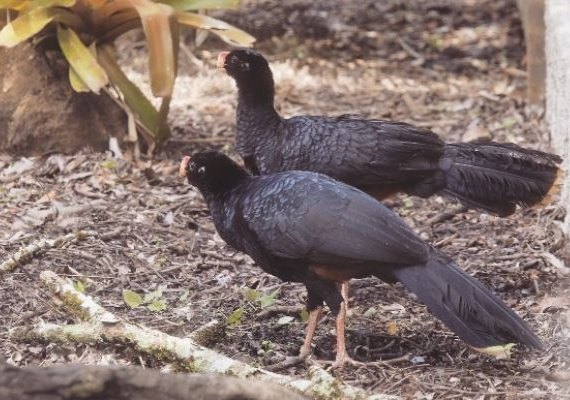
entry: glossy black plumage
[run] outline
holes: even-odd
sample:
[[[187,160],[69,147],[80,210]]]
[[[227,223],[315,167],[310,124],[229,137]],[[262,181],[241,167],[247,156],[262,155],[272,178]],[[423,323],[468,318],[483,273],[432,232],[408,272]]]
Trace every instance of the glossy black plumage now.
[[[501,144],[492,142],[447,144],[431,131],[400,122],[366,119],[352,114],[338,117],[302,116],[287,119],[279,117],[274,108],[274,86],[272,74],[267,62],[260,54],[250,50],[233,50],[223,60],[226,71],[236,80],[239,92],[237,115],[236,147],[249,169],[258,175],[290,170],[305,170],[323,173],[375,195],[380,198],[397,190],[423,197],[439,194],[455,197],[466,206],[477,208],[502,216],[512,215],[517,205],[528,206],[537,204],[556,191],[561,159],[555,155],[527,149],[511,144]]]
[[[487,289],[473,278],[463,272],[447,257],[422,240],[394,213],[370,196],[355,188],[334,180],[324,175],[310,172],[292,171],[262,176],[252,176],[224,155],[216,152],[207,152],[193,155],[187,169],[188,181],[197,187],[206,199],[217,230],[222,238],[235,249],[249,254],[260,267],[283,280],[304,283],[308,292],[308,308],[313,309],[325,302],[336,314],[342,299],[335,283],[365,276],[376,276],[388,282],[400,281],[422,301],[427,305],[430,310],[462,339],[473,347],[482,348],[513,342],[540,349],[541,343],[522,320]]]

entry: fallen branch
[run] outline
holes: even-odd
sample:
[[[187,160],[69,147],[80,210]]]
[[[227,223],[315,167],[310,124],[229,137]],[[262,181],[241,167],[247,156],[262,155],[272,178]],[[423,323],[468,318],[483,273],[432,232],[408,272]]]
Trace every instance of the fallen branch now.
[[[150,328],[129,323],[119,318],[99,305],[90,297],[76,290],[71,282],[58,276],[50,271],[43,271],[40,275],[41,280],[74,315],[87,322],[79,324],[64,326],[42,323],[31,329],[19,329],[11,332],[11,337],[16,340],[42,340],[63,343],[89,343],[100,342],[132,344],[138,350],[159,359],[175,362],[179,366],[189,371],[204,373],[221,373],[239,377],[272,382],[293,389],[317,399],[356,399],[379,400],[392,399],[396,397],[381,395],[370,395],[363,390],[343,383],[318,366],[310,367],[307,379],[276,374],[227,357],[200,345],[190,338],[178,338]]]
[[[95,235],[97,233],[90,231],[78,231],[80,232],[71,233],[55,239],[43,239],[19,249],[16,253],[0,265],[0,277],[5,274],[26,263],[39,253],[47,249],[50,249],[62,246],[65,244],[71,243],[84,238]]]
[[[263,382],[252,382],[230,377],[216,375],[204,376],[184,374],[166,374],[156,371],[130,367],[115,367],[72,365],[53,366],[48,368],[34,367],[19,368],[0,362],[0,398],[14,400],[59,400],[95,398],[113,400],[125,400],[129,399],[146,400],[186,400],[190,398],[229,400],[235,399],[254,400],[280,400],[284,399],[301,400],[306,398],[274,384]]]
[[[68,234],[55,239],[41,239],[38,241],[21,248],[14,254],[0,265],[0,277],[12,271],[18,267],[24,265],[32,259],[36,255],[46,250],[64,246],[64,245],[91,237],[100,236],[97,232],[93,231],[80,231]],[[109,239],[120,234],[123,231],[118,229],[106,234],[100,235],[102,239]],[[112,233],[112,237],[108,235]]]

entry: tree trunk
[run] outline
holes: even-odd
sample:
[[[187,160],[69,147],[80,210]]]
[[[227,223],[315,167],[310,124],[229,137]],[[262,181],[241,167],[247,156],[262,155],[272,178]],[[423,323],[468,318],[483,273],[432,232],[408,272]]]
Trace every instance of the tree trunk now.
[[[546,70],[545,61],[544,37],[545,33],[544,15],[545,9],[545,0],[517,0],[517,4],[520,11],[525,35],[527,74],[527,99],[529,103],[543,105]]]
[[[0,151],[21,155],[38,155],[54,151],[66,153],[72,153],[84,148],[89,148],[99,151],[107,149],[110,135],[122,140],[127,130],[126,115],[106,94],[77,93],[72,90],[68,78],[68,66],[55,46],[47,41],[37,46],[28,41],[10,49],[0,48]]]
[[[112,367],[73,365],[64,365],[45,368],[35,367],[17,368],[0,360],[0,399],[13,400],[68,400],[76,399],[97,400],[101,399],[112,400],[186,400],[190,399],[243,400],[281,400],[285,399],[300,400],[307,398],[276,385],[264,382],[255,382],[219,375],[164,374],[156,371],[130,367]]]
[[[567,171],[561,203],[568,210],[564,226],[566,234],[570,234],[570,176],[568,172],[570,153],[570,23],[570,0],[548,0],[545,13],[546,31],[547,88],[546,94],[547,100],[547,118],[555,152],[564,158],[564,166]]]

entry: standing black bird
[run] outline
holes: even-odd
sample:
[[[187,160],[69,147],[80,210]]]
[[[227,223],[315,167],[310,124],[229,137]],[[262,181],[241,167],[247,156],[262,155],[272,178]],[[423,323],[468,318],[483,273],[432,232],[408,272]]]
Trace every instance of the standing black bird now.
[[[398,192],[425,197],[440,194],[457,198],[463,205],[483,210],[501,216],[508,216],[515,211],[516,205],[529,206],[547,202],[560,186],[561,171],[557,165],[562,160],[556,155],[523,148],[516,145],[490,142],[477,142],[446,144],[433,132],[401,122],[365,119],[359,116],[347,115],[336,117],[314,116],[299,116],[287,119],[281,118],[274,108],[274,84],[272,72],[265,58],[257,52],[241,49],[221,53],[218,59],[218,67],[223,68],[236,82],[238,89],[237,126],[236,146],[248,169],[257,174],[267,174],[288,170],[305,170],[323,173],[367,192],[380,200]]]
[[[262,176],[253,176],[226,156],[217,152],[203,152],[182,160],[180,171],[204,195],[218,233],[232,247],[249,255],[266,272],[286,281],[303,283],[307,290],[307,308],[310,312],[306,338],[300,353],[303,358],[310,354],[312,337],[324,302],[337,317],[337,353],[335,362],[337,366],[350,360],[346,351],[344,336],[348,279],[375,276],[387,282],[400,282],[428,306],[429,310],[470,346],[484,352],[495,346],[518,342],[532,348],[542,348],[541,343],[526,324],[511,310],[479,282],[462,271],[451,259],[422,240],[394,213],[370,196],[357,189],[317,173],[298,171],[291,171]]]

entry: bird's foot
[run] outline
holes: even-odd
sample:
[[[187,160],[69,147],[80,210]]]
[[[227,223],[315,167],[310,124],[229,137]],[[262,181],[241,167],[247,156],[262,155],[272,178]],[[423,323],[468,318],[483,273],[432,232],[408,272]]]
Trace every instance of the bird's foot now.
[[[312,360],[316,365],[323,366],[330,366],[331,369],[336,369],[341,368],[346,365],[359,366],[363,366],[367,363],[357,361],[348,356],[348,353],[337,355],[334,361],[326,360]]]
[[[341,368],[346,365],[358,366],[362,366],[366,364],[365,363],[357,361],[351,358],[346,351],[344,352],[338,353],[336,357],[334,362],[332,364],[331,369],[334,369]]]

